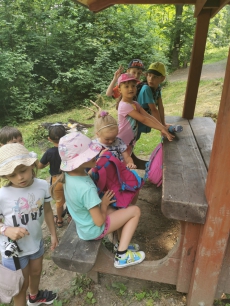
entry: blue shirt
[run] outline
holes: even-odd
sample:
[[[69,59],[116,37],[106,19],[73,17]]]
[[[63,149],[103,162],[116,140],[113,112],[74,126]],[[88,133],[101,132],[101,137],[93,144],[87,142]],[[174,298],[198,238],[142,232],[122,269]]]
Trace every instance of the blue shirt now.
[[[100,236],[104,229],[104,224],[100,227],[95,225],[90,213],[89,210],[95,206],[100,205],[101,201],[98,195],[96,186],[92,180],[89,176],[71,176],[65,173],[65,177],[64,192],[67,206],[72,217],[75,222],[77,232],[80,238],[84,240],[92,240]]]

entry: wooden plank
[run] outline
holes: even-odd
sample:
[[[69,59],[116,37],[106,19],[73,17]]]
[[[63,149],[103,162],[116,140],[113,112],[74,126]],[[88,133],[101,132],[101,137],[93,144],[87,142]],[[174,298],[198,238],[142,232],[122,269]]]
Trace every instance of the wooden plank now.
[[[167,256],[162,259],[154,261],[144,261],[140,264],[125,268],[120,269],[114,268],[114,254],[108,251],[102,243],[97,260],[92,270],[101,273],[107,273],[109,274],[140,279],[161,282],[171,284],[176,284],[178,269],[180,263],[180,259],[168,256]]]
[[[193,223],[186,222],[185,225],[185,231],[183,243],[181,256],[176,287],[177,287],[177,291],[182,292],[188,292],[192,275],[198,242],[201,229],[202,225]]]
[[[208,170],[212,148],[215,131],[216,126],[212,118],[208,117],[197,117],[189,121],[190,124],[195,138],[199,148],[207,170]]]
[[[230,148],[230,65],[230,53],[229,51],[225,78],[221,100],[212,151],[208,173],[205,191],[209,207],[202,235],[200,237],[194,267],[190,288],[187,301],[187,306],[192,306],[201,304],[206,305],[212,305],[216,294],[219,279],[224,257],[226,253],[229,236],[230,226],[230,160],[229,156]]]
[[[197,0],[195,6],[194,18],[195,17],[197,17],[200,13],[204,6],[207,1],[208,0]]]
[[[187,85],[183,110],[182,117],[188,119],[192,119],[194,116],[196,102],[199,85],[202,68],[205,49],[209,25],[211,10],[203,10],[199,15],[197,19],[196,29],[194,39],[193,49],[191,58]]]
[[[164,161],[163,168],[162,206],[161,208],[164,215],[168,218],[184,221],[204,224],[208,207],[204,191],[207,172],[198,147],[195,141],[189,122],[185,119],[178,117],[166,117],[166,122],[171,123],[178,124],[183,126],[183,132],[177,134],[174,140],[170,142],[164,139],[163,152]]]
[[[90,10],[96,12],[98,12],[112,5],[119,4],[168,4],[172,5],[177,4],[195,4],[196,2],[196,0],[164,0],[166,1],[158,0],[147,0],[143,1],[139,0],[100,0],[90,1],[88,0],[87,2]]]
[[[225,5],[230,4],[230,1],[228,0],[220,0],[219,7],[215,9],[212,9],[211,14],[211,18],[215,16]]]
[[[96,240],[91,241],[87,241],[81,240],[78,236],[76,232],[76,226],[73,220],[68,227],[61,240],[57,248],[53,251],[52,258],[53,260],[60,268],[81,273],[86,273],[90,271],[95,263],[99,250],[101,244],[101,240],[95,241]]]

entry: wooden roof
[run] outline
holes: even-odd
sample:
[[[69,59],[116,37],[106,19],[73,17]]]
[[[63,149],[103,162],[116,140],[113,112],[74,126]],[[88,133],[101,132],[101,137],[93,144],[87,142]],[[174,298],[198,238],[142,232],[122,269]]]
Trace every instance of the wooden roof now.
[[[98,12],[116,4],[169,4],[174,5],[178,4],[182,4],[195,5],[195,10],[194,17],[197,17],[200,13],[202,9],[212,9],[211,16],[212,17],[220,11],[226,4],[230,4],[230,0],[142,0],[144,1],[138,0],[74,0],[74,2],[78,3],[87,7],[92,11],[94,12]]]

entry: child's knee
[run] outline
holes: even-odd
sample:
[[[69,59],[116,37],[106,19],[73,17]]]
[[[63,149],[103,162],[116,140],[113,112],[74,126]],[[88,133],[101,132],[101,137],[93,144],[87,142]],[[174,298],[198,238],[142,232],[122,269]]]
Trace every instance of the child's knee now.
[[[137,206],[131,206],[134,212],[134,214],[136,217],[140,217],[141,215],[141,211],[139,207]]]

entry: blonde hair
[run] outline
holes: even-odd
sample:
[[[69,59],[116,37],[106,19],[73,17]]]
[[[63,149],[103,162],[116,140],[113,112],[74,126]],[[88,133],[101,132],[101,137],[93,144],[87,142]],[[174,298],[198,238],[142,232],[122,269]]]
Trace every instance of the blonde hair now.
[[[102,130],[103,129],[109,127],[117,127],[118,125],[116,119],[114,118],[106,111],[105,111],[102,110],[97,113],[94,125],[95,134]]]

